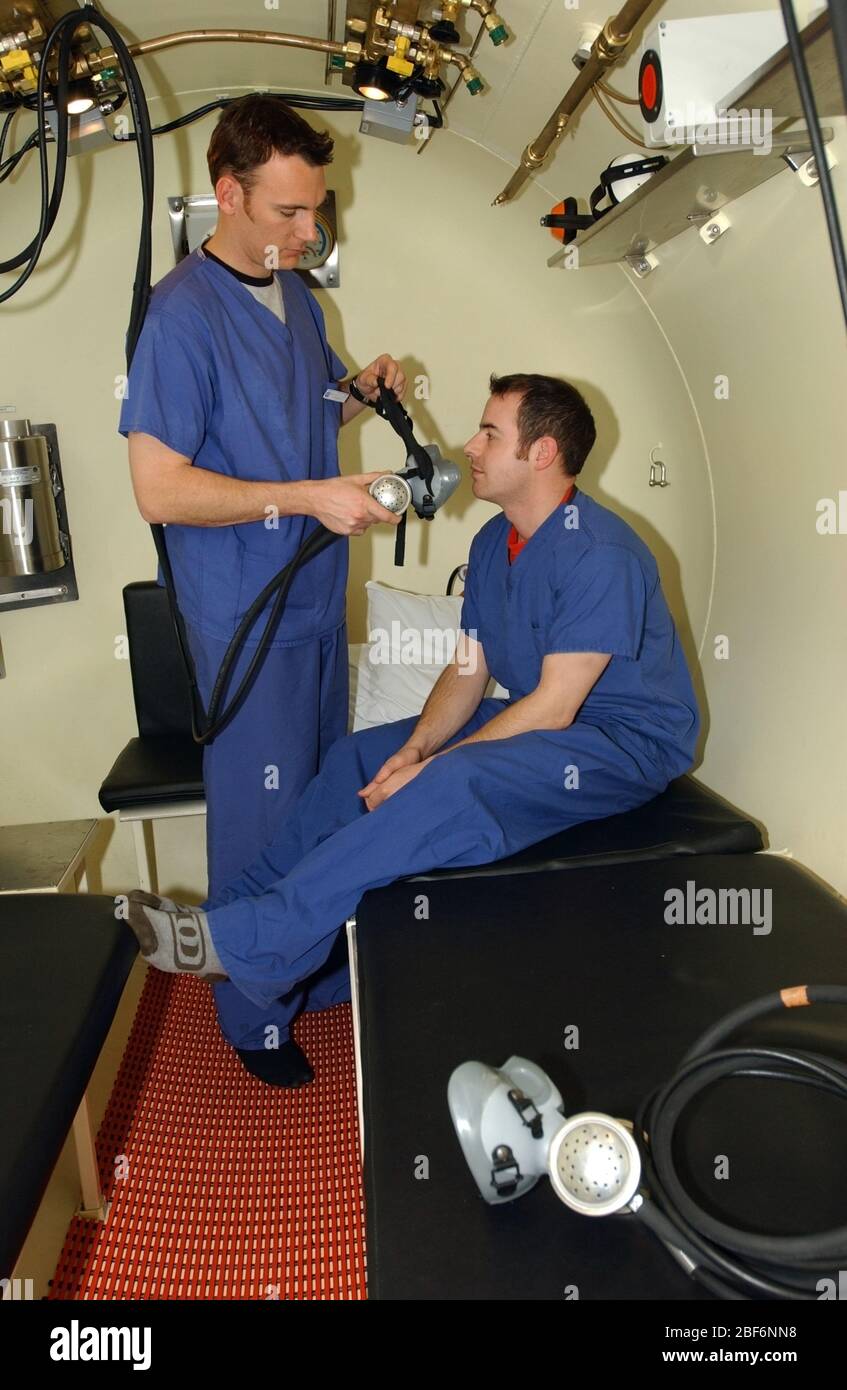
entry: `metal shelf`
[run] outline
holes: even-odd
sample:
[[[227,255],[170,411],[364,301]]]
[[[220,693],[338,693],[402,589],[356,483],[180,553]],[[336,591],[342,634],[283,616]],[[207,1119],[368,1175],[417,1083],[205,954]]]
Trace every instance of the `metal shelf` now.
[[[654,249],[691,227],[705,222],[727,204],[786,168],[785,154],[810,155],[808,136],[802,123],[802,109],[787,46],[778,52],[750,88],[733,99],[733,109],[774,111],[777,128],[772,134],[773,148],[769,154],[728,146],[694,145],[686,148],[624,201],[548,259],[548,267],[560,266],[575,246],[580,266],[630,260],[634,265]],[[829,19],[827,11],[802,30],[801,37],[818,110],[824,116],[846,114]]]

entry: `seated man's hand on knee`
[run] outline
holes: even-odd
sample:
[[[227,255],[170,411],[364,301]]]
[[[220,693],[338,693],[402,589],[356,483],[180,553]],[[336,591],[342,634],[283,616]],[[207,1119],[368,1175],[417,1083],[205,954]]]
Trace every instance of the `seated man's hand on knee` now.
[[[366,803],[368,810],[373,810],[416,776],[430,759],[423,759],[420,750],[407,745],[389,758],[382,766],[369,784],[357,793]]]

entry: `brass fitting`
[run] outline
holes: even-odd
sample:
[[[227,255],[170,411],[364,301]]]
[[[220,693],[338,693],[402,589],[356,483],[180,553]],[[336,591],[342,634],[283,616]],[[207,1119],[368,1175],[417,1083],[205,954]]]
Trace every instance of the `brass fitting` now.
[[[494,8],[489,0],[462,0],[466,7],[474,9],[482,16],[485,27],[493,43],[497,46],[509,37],[509,30]]]
[[[86,55],[88,70],[89,74],[93,74],[99,72],[103,69],[109,67],[116,66],[118,62],[117,55],[113,48],[107,46],[99,49],[92,53]]]
[[[631,31],[623,34],[618,34],[613,27],[617,16],[611,16],[606,22],[595,41],[594,47],[598,57],[608,64],[614,62],[618,57],[622,49],[626,47],[630,41],[632,36]]]

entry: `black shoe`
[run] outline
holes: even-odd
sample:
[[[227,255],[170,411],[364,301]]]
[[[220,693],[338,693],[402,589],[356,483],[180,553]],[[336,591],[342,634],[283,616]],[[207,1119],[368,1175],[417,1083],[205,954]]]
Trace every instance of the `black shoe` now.
[[[275,1049],[235,1049],[239,1059],[247,1071],[268,1085],[295,1088],[311,1083],[316,1075],[305,1055],[292,1038]]]

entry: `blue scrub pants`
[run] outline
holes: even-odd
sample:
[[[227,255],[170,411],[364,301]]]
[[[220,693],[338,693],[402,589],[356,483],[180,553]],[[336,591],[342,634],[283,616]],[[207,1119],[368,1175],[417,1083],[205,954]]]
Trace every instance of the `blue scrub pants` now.
[[[348,715],[348,657],[346,628],[343,624],[333,635],[293,647],[271,646],[251,692],[231,722],[204,751],[203,773],[207,807],[207,850],[210,899],[257,858],[287,823],[301,795],[317,773],[330,746],[345,735]],[[260,1007],[230,982],[212,987],[222,1034],[235,1048],[261,1050],[270,1036],[276,1045],[287,1041],[291,1021],[300,1010],[321,1008],[350,998],[346,952],[338,963],[331,962],[308,988],[282,989],[264,999]],[[203,699],[206,706],[228,644],[189,628],[188,635]],[[232,695],[256,647],[249,647],[242,655],[228,690]]]
[[[434,759],[408,784],[370,813],[356,793],[373,778],[383,761],[405,743],[417,720],[407,719],[352,735],[332,745],[320,770],[259,858],[209,903],[209,923],[215,947],[234,987],[261,1009],[299,987],[324,965],[343,925],[367,890],[434,868],[484,864],[509,855],[571,825],[632,809],[661,792],[670,780],[661,765],[638,747],[628,747],[625,735],[577,721],[565,731],[531,732],[507,739],[471,744]],[[503,707],[502,701],[486,699],[453,742],[478,729]]]

